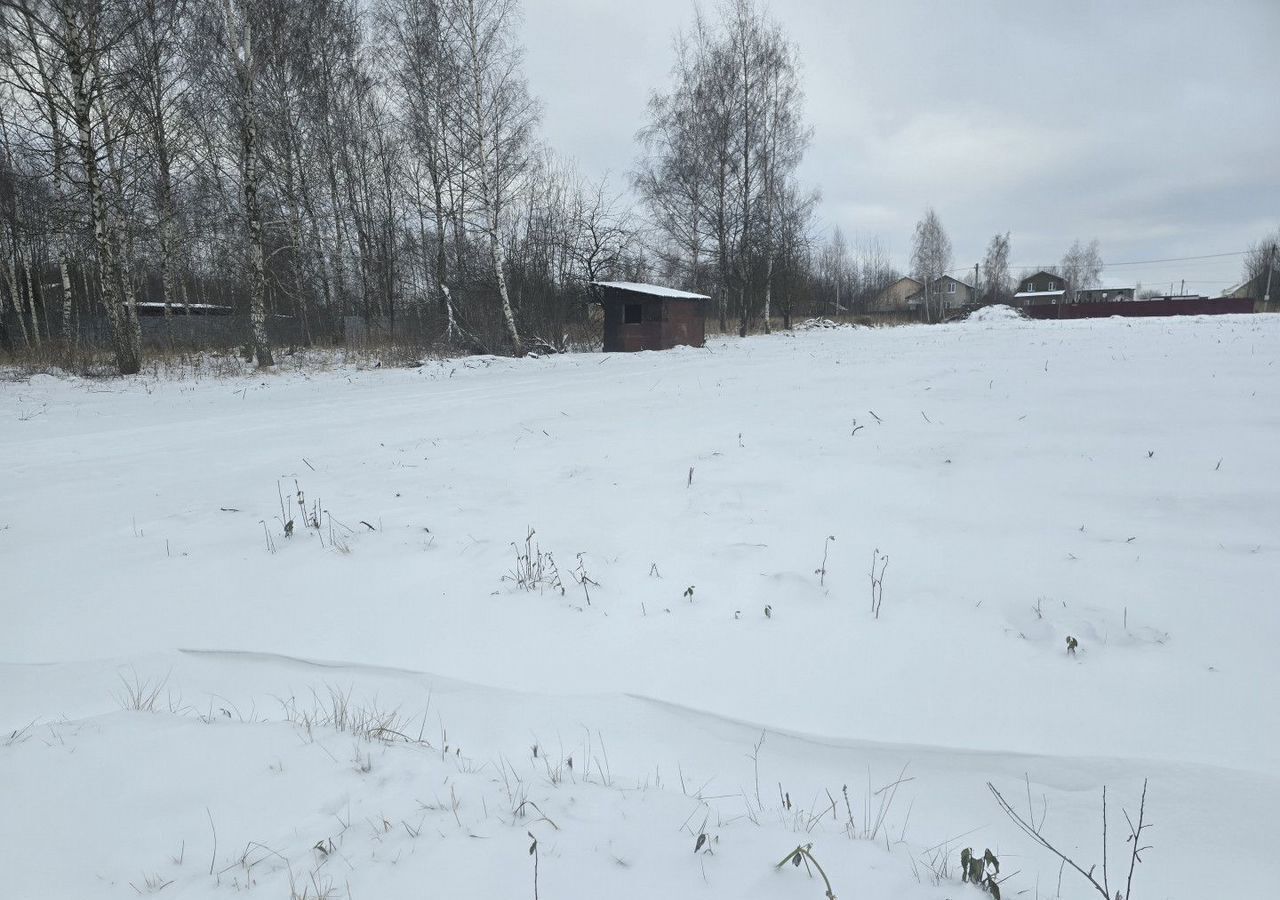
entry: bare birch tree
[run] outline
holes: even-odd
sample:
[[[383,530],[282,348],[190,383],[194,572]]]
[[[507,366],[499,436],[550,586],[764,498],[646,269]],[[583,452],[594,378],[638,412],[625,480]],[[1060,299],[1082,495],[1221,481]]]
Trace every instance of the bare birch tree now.
[[[468,168],[473,174],[472,203],[465,213],[471,225],[484,235],[502,317],[512,352],[521,356],[522,345],[506,277],[503,238],[504,217],[530,163],[532,133],[540,115],[537,105],[529,94],[522,72],[522,53],[512,34],[519,15],[514,0],[449,0],[448,26],[459,50],[462,75],[460,112],[458,125],[471,155]]]
[[[185,142],[178,108],[188,87],[181,45],[186,38],[182,29],[188,0],[141,0],[136,11],[138,21],[125,48],[130,76],[124,86],[125,100],[135,111],[144,146],[140,153],[146,164],[142,180],[149,184],[149,193],[153,208],[162,301],[167,318],[178,295],[177,283],[180,273],[181,237],[179,233],[174,181],[177,177],[178,158],[183,155]]]
[[[934,322],[940,315],[941,309],[934,310],[933,289],[936,281],[946,274],[952,265],[952,245],[935,210],[931,206],[915,227],[911,262],[914,275],[924,284],[924,316],[926,322]]]
[[[654,94],[649,103],[650,123],[639,133],[643,152],[633,179],[668,254],[681,259],[689,286],[700,288],[703,252],[713,259],[714,284],[707,285],[717,299],[722,328],[731,304],[741,335],[763,316],[767,327],[773,301],[773,272],[780,243],[784,203],[802,198],[792,181],[811,134],[803,122],[798,50],[755,0],[733,0],[721,8],[718,21],[710,22],[697,12],[690,34],[678,36],[670,90]],[[795,203],[791,211],[810,206],[807,201]]]
[[[61,123],[64,119],[74,134],[72,142],[80,164],[79,180],[83,199],[89,210],[102,301],[110,327],[116,367],[123,374],[137,373],[141,366],[141,340],[132,291],[128,288],[120,224],[112,208],[109,184],[100,165],[104,157],[111,163],[116,138],[102,117],[110,105],[106,93],[113,88],[108,57],[127,37],[135,22],[122,4],[109,0],[0,0],[0,30],[3,34],[8,75],[30,96],[39,98],[49,107],[50,144],[56,149],[62,142]]]
[[[241,192],[246,233],[246,264],[248,295],[248,327],[249,349],[258,367],[271,367],[274,361],[266,330],[266,282],[263,225],[259,196],[262,176],[260,155],[257,98],[258,63],[254,46],[255,20],[258,13],[254,0],[221,0],[225,60],[234,80],[235,89],[232,100],[239,141]]]
[[[1066,289],[1058,302],[1059,315],[1061,315],[1064,301],[1069,297],[1071,302],[1077,302],[1080,292],[1098,287],[1103,266],[1098,240],[1094,239],[1087,244],[1082,244],[1079,240],[1075,240],[1062,259],[1059,269],[1064,279]]]
[[[441,0],[384,0],[378,11],[378,19],[388,37],[391,50],[389,66],[395,91],[405,110],[404,127],[410,151],[416,164],[410,177],[424,263],[434,261],[429,267],[440,311],[445,317],[445,341],[453,342],[457,329],[447,249],[447,224],[455,212],[449,206],[453,193],[450,189],[456,176],[450,167],[448,128],[457,117],[461,75],[457,48],[446,33]],[[428,219],[433,227],[429,238],[427,230]]]
[[[799,124],[798,59],[775,25],[749,0],[729,4],[715,25],[702,21],[686,61],[689,70],[656,135],[650,212],[665,225],[655,246],[640,246],[640,224],[606,179],[588,179],[537,139],[538,107],[523,78],[517,0],[271,0],[0,0],[0,294],[7,342],[22,348],[83,333],[91,355],[105,313],[118,369],[137,371],[142,351],[140,312],[168,317],[207,311],[199,327],[146,329],[148,341],[183,334],[199,345],[239,340],[260,367],[274,362],[268,325],[292,329],[300,341],[357,339],[361,326],[394,340],[407,323],[459,347],[520,352],[532,342],[560,350],[569,345],[572,327],[587,322],[587,281],[646,277],[652,268],[732,303],[740,325],[793,303],[778,291],[807,291],[807,231],[812,198],[794,183],[795,140],[808,138]]]
[[[1010,232],[993,235],[988,245],[982,265],[983,300],[990,304],[1005,303],[1010,299],[1009,280]]]

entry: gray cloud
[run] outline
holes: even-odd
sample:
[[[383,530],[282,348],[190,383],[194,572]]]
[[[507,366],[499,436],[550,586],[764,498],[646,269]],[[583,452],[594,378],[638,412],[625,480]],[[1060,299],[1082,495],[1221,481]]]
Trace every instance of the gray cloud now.
[[[936,207],[955,244],[958,267],[978,261],[992,232],[1012,230],[1014,264],[1053,263],[1074,238],[1100,238],[1105,258],[1114,262],[1239,251],[1280,223],[1280,116],[1276,116],[1280,53],[1280,0],[988,0],[984,2],[807,0],[772,4],[772,13],[801,48],[814,141],[801,174],[823,193],[820,220],[863,238],[877,236],[905,268],[914,223],[928,204]],[[653,0],[637,4],[580,0],[526,0],[527,73],[544,102],[546,139],[594,176],[611,171],[621,186],[635,156],[634,133],[643,125],[648,94],[666,83],[675,29],[689,25],[694,7],[688,0]],[[1209,293],[1237,280],[1238,258],[1116,268],[1104,275],[1112,283],[1180,281]]]

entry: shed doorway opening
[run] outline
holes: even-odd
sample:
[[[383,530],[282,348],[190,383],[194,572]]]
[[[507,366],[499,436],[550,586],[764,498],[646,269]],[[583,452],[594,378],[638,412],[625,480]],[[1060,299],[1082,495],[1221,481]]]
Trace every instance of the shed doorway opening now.
[[[624,324],[640,324],[642,321],[642,304],[625,304],[624,309]]]

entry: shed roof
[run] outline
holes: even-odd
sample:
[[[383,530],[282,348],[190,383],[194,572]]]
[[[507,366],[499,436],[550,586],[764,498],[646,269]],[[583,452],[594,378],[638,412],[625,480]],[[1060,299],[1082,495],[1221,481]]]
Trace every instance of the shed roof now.
[[[662,286],[643,283],[625,282],[592,282],[593,285],[622,291],[672,299],[694,299],[709,300],[710,296],[688,292]]]

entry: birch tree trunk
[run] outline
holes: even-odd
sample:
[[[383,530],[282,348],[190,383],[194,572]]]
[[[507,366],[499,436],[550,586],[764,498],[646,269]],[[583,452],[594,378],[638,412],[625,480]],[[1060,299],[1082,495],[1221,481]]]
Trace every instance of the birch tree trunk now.
[[[127,337],[141,360],[141,329],[137,313],[135,288],[128,263],[134,258],[133,230],[120,222],[117,216],[112,228],[112,236],[114,243],[115,275],[122,304],[121,316]],[[117,202],[122,202],[126,194],[125,173],[105,97],[100,90],[98,96],[100,107],[99,116],[102,140],[107,162],[106,180],[113,186]],[[93,70],[96,84],[104,82],[100,67],[100,55],[93,60]]]
[[[2,266],[11,306],[15,316],[22,339],[23,349],[29,349],[31,345],[30,339],[23,314],[19,284],[16,271],[17,265],[12,254],[6,254],[0,257],[0,266]],[[3,298],[0,296],[0,319],[3,319]]]
[[[92,225],[101,295],[110,327],[114,354],[118,371],[123,375],[136,374],[141,368],[140,344],[137,334],[128,321],[120,288],[123,280],[117,254],[116,239],[98,165],[98,147],[93,133],[92,104],[88,82],[90,61],[88,49],[84,44],[81,27],[69,11],[63,11],[67,42],[67,64],[71,82],[73,113],[77,136],[77,147],[84,173],[85,189],[90,201]]]
[[[27,15],[26,24],[28,41],[39,78],[41,89],[40,105],[46,118],[52,143],[53,157],[53,168],[52,177],[55,195],[60,197],[71,189],[65,168],[66,164],[66,149],[59,110],[52,81],[46,63],[41,41],[37,35],[33,18]],[[69,342],[73,299],[69,266],[69,255],[63,238],[59,260],[62,289],[62,300],[60,332],[64,342]]]
[[[252,83],[250,74],[243,82],[243,97],[244,109],[242,113],[241,132],[243,167],[243,197],[249,241],[248,248],[249,315],[250,335],[254,357],[259,368],[274,366],[274,360],[266,331],[265,308],[266,284],[262,224],[258,195],[259,185],[259,164],[257,140],[257,125],[252,109]]]
[[[517,356],[523,355],[521,341],[510,300],[507,282],[504,272],[505,255],[496,223],[493,223],[489,235],[491,259],[498,288],[503,318],[513,354]]]
[[[35,348],[38,352],[42,347],[42,341],[36,307],[36,300],[32,275],[32,257],[29,249],[22,253],[20,258],[23,266],[26,290],[26,304],[31,320],[31,331]]]
[[[771,248],[767,258],[766,267],[763,304],[764,330],[766,334],[771,334],[771,309],[774,263],[774,254]]]
[[[271,367],[274,362],[266,330],[265,296],[266,290],[263,226],[259,202],[260,170],[257,112],[255,104],[255,87],[256,75],[250,11],[244,7],[238,16],[232,8],[232,0],[222,0],[225,19],[228,58],[236,79],[239,92],[237,99],[238,109],[243,205],[248,240],[247,253],[247,277],[249,297],[248,320],[249,348],[259,368]]]
[[[446,316],[446,342],[451,342],[457,337],[457,328],[451,291],[447,279],[447,259],[445,217],[442,207],[441,191],[437,185],[435,190],[436,196],[435,222],[436,226],[436,279],[440,303]]]
[[[71,334],[73,299],[73,294],[69,256],[64,251],[59,258],[59,264],[62,293],[62,300],[60,330],[63,341],[70,343]]]

